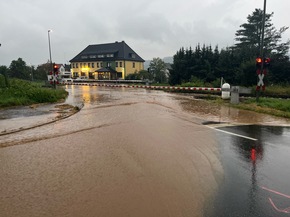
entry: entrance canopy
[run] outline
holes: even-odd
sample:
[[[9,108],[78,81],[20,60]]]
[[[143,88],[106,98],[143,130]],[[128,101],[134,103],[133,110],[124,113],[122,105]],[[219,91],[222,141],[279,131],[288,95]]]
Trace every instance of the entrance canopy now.
[[[96,71],[98,75],[98,79],[101,80],[107,79],[110,80],[115,79],[117,78],[117,74],[118,72],[110,67],[104,67],[102,68],[101,68],[95,71],[95,73]]]
[[[101,68],[95,71],[96,72],[106,72],[113,73],[117,73],[117,71],[116,71],[110,67],[105,67]]]

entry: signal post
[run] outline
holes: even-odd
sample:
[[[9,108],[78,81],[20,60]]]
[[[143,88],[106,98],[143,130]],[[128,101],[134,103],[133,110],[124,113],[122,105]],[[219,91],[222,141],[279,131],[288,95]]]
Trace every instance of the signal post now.
[[[257,86],[256,89],[257,93],[257,97],[256,99],[258,102],[260,94],[261,91],[265,91],[265,86],[266,88],[264,81],[264,77],[266,76],[268,69],[268,68],[270,65],[270,58],[265,58],[257,57],[256,60],[256,71],[258,78]]]
[[[58,84],[58,80],[57,77],[58,79],[59,70],[59,66],[57,64],[53,64],[53,72],[50,72],[50,77],[49,81],[50,79],[50,84],[53,85],[54,89],[56,89],[56,84]]]

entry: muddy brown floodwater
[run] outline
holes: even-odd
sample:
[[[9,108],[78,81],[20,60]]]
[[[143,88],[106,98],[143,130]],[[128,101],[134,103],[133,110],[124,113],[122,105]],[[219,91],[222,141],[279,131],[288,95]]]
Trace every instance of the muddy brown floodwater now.
[[[82,110],[71,117],[46,125],[8,135],[1,135],[0,148],[0,216],[36,217],[41,216],[70,217],[87,216],[138,216],[151,217],[180,216],[201,217],[207,201],[216,190],[223,176],[223,171],[219,158],[215,134],[213,130],[202,125],[202,121],[213,120],[231,120],[227,110],[225,116],[217,110],[213,113],[205,112],[201,102],[199,112],[190,103],[198,106],[199,101],[192,101],[191,96],[180,96],[159,91],[154,91],[139,89],[114,89],[102,87],[80,87],[68,86],[71,98],[67,100],[79,103],[79,98],[86,102]],[[4,120],[1,124],[9,123]]]

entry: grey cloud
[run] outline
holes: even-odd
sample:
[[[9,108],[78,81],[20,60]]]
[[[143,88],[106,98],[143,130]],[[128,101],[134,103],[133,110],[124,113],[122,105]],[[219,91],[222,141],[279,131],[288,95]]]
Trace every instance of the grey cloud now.
[[[124,40],[145,59],[150,59],[154,57],[161,57],[172,55],[181,47],[193,47],[198,43],[210,44],[214,47],[217,43],[220,48],[233,44],[234,34],[241,23],[246,22],[246,18],[255,8],[263,6],[263,0],[191,0],[169,0],[137,0],[133,2],[129,0],[73,0],[10,0],[1,2],[0,15],[1,24],[0,29],[0,65],[9,65],[12,60],[21,57],[28,63],[36,65],[47,61],[49,57],[48,50],[48,40],[47,33],[48,29],[53,29],[51,36],[51,42],[54,62],[64,62],[71,59],[89,44],[103,43]],[[290,5],[289,0],[280,0],[280,4],[268,2],[268,12],[275,12],[273,22],[278,27],[288,25],[287,21],[288,9]],[[290,33],[288,32],[284,35],[285,39],[290,38]]]

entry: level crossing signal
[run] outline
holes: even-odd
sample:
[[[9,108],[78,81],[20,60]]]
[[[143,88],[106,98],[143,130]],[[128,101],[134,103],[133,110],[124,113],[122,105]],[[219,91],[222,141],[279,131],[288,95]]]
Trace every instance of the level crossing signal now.
[[[59,70],[59,66],[57,64],[53,64],[53,72],[50,72],[50,77],[49,81],[50,79],[50,84],[51,84],[55,86],[57,84],[59,84],[58,79]]]
[[[262,65],[266,68],[270,66],[270,63],[271,59],[269,58],[265,58],[257,57],[256,60],[256,66],[257,68],[261,68],[262,63],[265,63]]]
[[[58,74],[59,70],[59,68],[57,64],[54,64],[53,69],[54,74]]]
[[[256,72],[258,77],[258,81],[256,90],[259,91],[262,87],[262,90],[265,90],[265,85],[263,80],[266,74],[267,74],[267,70],[270,65],[270,58],[265,58],[257,57],[256,60]],[[263,63],[263,68],[262,66]]]

